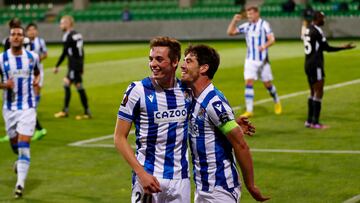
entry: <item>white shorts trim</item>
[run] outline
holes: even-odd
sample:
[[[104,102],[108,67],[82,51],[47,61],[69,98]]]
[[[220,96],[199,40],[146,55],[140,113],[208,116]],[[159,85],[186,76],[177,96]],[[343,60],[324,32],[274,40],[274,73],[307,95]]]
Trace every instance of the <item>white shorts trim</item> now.
[[[196,190],[195,193],[194,202],[197,203],[235,203],[239,202],[241,195],[240,186],[232,189],[234,190],[231,192],[227,190],[220,186],[215,186],[214,190],[211,192]]]
[[[152,203],[190,203],[191,189],[190,179],[189,178],[183,179],[165,179],[157,178],[158,182],[159,181],[162,192],[156,193],[151,194],[152,198]],[[135,182],[132,189],[131,202],[134,203],[139,203],[143,202],[144,194],[144,192],[142,186],[139,182],[138,178],[136,176]]]
[[[32,136],[35,130],[36,120],[36,111],[33,107],[28,109],[22,110],[13,110],[3,109],[3,117],[5,122],[5,126],[7,134],[10,138],[14,138],[18,134],[19,134],[27,136]]]
[[[251,79],[256,80],[260,77],[261,80],[265,82],[268,81],[272,81],[273,79],[273,77],[270,64],[268,62],[264,61],[256,61],[247,59],[246,61],[245,59],[244,70],[244,79],[246,80]]]

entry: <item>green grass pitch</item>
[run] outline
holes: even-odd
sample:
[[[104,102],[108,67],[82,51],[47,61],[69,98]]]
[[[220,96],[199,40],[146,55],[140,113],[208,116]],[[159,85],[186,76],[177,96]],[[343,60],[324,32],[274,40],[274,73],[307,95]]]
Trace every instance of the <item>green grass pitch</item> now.
[[[31,165],[24,194],[24,199],[16,202],[130,202],[131,184],[131,170],[114,148],[90,147],[72,147],[67,144],[79,141],[108,135],[113,133],[117,112],[125,90],[131,81],[139,80],[151,74],[147,65],[149,49],[147,43],[123,43],[119,44],[85,44],[86,60],[84,82],[88,95],[90,106],[94,116],[92,120],[76,121],[74,117],[83,111],[76,90],[72,86],[72,98],[70,108],[70,117],[65,119],[54,119],[53,114],[61,109],[63,104],[63,95],[62,80],[66,70],[66,63],[61,68],[60,74],[54,75],[51,71],[61,51],[61,46],[49,46],[49,58],[45,60],[45,81],[38,116],[48,133],[44,140],[31,143]],[[246,138],[251,148],[256,149],[323,150],[339,150],[360,151],[360,82],[325,91],[321,120],[332,128],[324,130],[305,129],[303,125],[307,111],[307,93],[282,100],[283,114],[277,117],[273,112],[273,102],[255,105],[255,117],[250,120],[258,127],[255,136]],[[256,182],[263,193],[273,198],[268,202],[281,203],[297,203],[341,202],[360,194],[360,154],[280,153],[253,151]],[[221,65],[214,79],[214,83],[226,96],[233,107],[241,106],[236,112],[237,116],[243,111],[244,101],[243,63],[246,51],[243,41],[234,40],[226,42],[204,42],[215,47],[221,55]],[[301,41],[276,42],[270,50],[270,58],[276,86],[281,96],[308,90],[303,66],[304,60],[303,46]],[[360,79],[360,48],[351,50],[325,55],[326,86]],[[0,202],[12,202],[14,185],[16,181],[16,177],[12,170],[13,163],[16,159],[10,148],[8,143],[0,143]],[[257,82],[255,86],[255,101],[266,99],[270,96],[261,83]],[[255,202],[243,187],[241,202]],[[92,143],[112,145],[112,138]],[[0,118],[0,133],[5,134],[3,120]],[[333,41],[333,45],[341,45],[345,41]],[[130,142],[134,144],[134,135],[130,135]],[[184,41],[183,50],[189,43]]]

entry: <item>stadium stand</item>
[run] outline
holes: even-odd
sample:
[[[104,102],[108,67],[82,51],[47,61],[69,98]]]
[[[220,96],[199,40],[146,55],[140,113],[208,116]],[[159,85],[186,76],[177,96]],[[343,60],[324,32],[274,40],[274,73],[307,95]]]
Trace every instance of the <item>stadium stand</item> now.
[[[82,22],[105,21],[121,21],[121,13],[124,8],[129,8],[132,15],[132,20],[138,21],[151,20],[169,20],[204,19],[228,19],[232,17],[234,13],[239,12],[242,7],[238,5],[236,5],[234,0],[199,0],[190,8],[179,8],[177,0],[159,0],[151,1],[142,0],[138,1],[100,1],[96,2],[92,1],[89,7],[85,10],[73,10],[71,3],[67,4],[59,14],[57,19],[66,14],[73,15],[77,21]],[[358,9],[359,3],[355,2],[352,0],[331,0],[327,3],[311,2],[313,9],[324,11],[327,16],[360,16],[360,12]],[[282,4],[287,0],[266,0],[261,7],[262,16],[269,17],[296,17],[296,18],[300,17],[305,6],[304,4],[297,4],[294,12],[282,12]],[[348,9],[342,10],[344,3]]]
[[[0,19],[0,23],[2,24],[7,22],[12,18],[17,17],[21,19],[23,23],[36,22],[40,22],[44,20],[46,16],[47,11],[52,8],[52,4],[18,4],[16,5],[15,4],[1,8],[0,9],[0,14],[1,12]]]

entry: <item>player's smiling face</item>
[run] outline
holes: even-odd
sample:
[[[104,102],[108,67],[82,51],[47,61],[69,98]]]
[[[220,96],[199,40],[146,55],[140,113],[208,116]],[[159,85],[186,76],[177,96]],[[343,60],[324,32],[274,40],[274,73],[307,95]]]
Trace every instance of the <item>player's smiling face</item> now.
[[[181,81],[186,82],[184,83],[190,84],[194,82],[199,78],[200,74],[200,68],[196,55],[190,53],[185,56],[184,61],[181,67]]]
[[[167,47],[154,47],[150,49],[149,60],[149,66],[152,72],[152,77],[157,81],[161,84],[160,85],[166,86],[171,85],[168,83],[172,83],[174,79],[175,75],[176,68],[178,64],[177,60],[173,63],[169,57],[169,48]]]
[[[12,30],[11,28],[10,35],[10,40],[9,38],[11,45],[11,47],[17,48],[21,48],[23,46],[24,34],[24,30],[20,28],[13,28]]]

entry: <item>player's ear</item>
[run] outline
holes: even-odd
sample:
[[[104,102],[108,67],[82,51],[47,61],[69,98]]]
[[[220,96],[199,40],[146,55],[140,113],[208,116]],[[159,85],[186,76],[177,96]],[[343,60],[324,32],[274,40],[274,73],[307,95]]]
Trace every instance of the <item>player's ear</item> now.
[[[200,66],[200,73],[202,74],[206,74],[206,73],[208,70],[209,69],[209,65],[208,64],[204,64]]]

